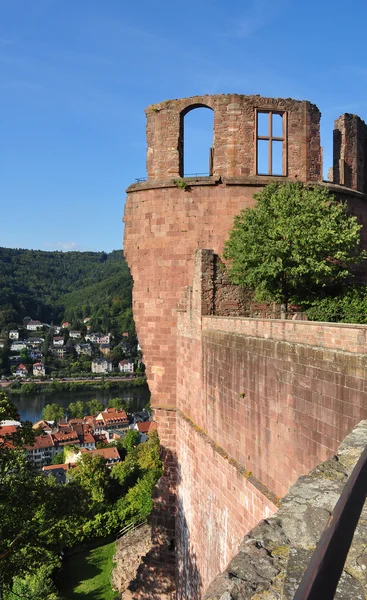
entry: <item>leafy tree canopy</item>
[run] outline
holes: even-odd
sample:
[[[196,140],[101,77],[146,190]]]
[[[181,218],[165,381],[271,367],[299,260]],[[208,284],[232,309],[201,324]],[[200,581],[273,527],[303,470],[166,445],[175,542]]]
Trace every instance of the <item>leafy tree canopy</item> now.
[[[47,404],[44,408],[42,412],[42,419],[49,421],[56,422],[65,417],[65,413],[63,408],[59,405],[57,403],[53,403],[51,404]]]
[[[63,451],[56,453],[51,462],[51,464],[55,465],[64,464],[65,462],[65,457],[64,450],[61,450]]]
[[[304,302],[324,293],[325,289],[339,285],[351,276],[351,268],[365,258],[365,253],[360,251],[360,233],[361,227],[356,218],[348,215],[346,205],[337,201],[326,189],[318,186],[311,188],[298,183],[270,184],[254,196],[257,202],[254,208],[244,210],[235,218],[234,225],[224,249],[224,258],[229,261],[229,275],[231,282],[252,288],[258,300],[271,300],[279,302],[287,307],[288,302]]]
[[[104,410],[104,406],[103,405],[100,401],[96,399],[93,399],[86,402],[86,406],[88,411],[88,414],[94,416],[98,415],[100,412]]]
[[[106,464],[106,459],[101,456],[97,455],[84,454],[78,461],[76,469],[72,472],[70,476],[74,482],[79,484],[90,496],[94,503],[104,503],[106,496],[106,490],[109,478],[109,470]]]
[[[83,418],[85,413],[84,404],[81,400],[78,400],[78,401],[70,403],[67,409],[67,412],[69,416],[69,418],[74,418],[78,419],[78,418],[82,419]]]
[[[7,441],[11,438],[13,446],[20,447],[24,444],[32,444],[34,441],[35,433],[32,427],[32,423],[29,421],[24,421],[18,429],[16,433],[11,436],[4,435],[3,442],[0,442],[0,448],[7,445]],[[0,422],[6,420],[19,421],[18,409],[10,401],[5,393],[6,392],[0,392]]]
[[[139,431],[132,429],[126,433],[122,440],[122,445],[128,452],[130,451],[139,444],[140,436]]]
[[[110,408],[114,408],[117,410],[126,410],[128,405],[127,404],[125,400],[122,398],[117,397],[110,399],[108,402],[108,407]]]
[[[50,252],[18,249],[0,248],[0,328],[13,328],[28,316],[49,323],[58,323],[62,320],[68,320],[74,328],[84,329],[82,322],[85,317],[91,318],[90,323],[95,330],[111,331],[117,339],[125,331],[129,332],[129,336],[134,339],[135,329],[132,314],[131,301],[132,279],[122,251],[114,251],[108,254],[101,252]]]

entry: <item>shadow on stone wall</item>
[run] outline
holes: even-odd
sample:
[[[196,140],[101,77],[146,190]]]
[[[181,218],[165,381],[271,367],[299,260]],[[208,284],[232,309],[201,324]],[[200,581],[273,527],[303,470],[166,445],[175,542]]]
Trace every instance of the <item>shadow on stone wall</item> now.
[[[177,521],[176,526],[177,538],[176,549],[177,569],[177,600],[200,600],[202,596],[202,579],[199,568],[196,554],[192,547],[189,528],[185,513],[182,496],[179,493],[177,501]],[[178,462],[177,469],[178,491],[180,487],[182,480],[181,465]],[[200,525],[205,529],[205,522]]]
[[[181,498],[176,504],[176,491],[172,486],[172,481],[177,480],[179,485],[181,478],[181,470],[177,460],[177,455],[166,448],[162,448],[165,461],[165,472],[155,487],[153,499],[154,505],[153,511],[149,520],[152,528],[152,539],[153,547],[142,559],[134,580],[129,583],[128,590],[122,594],[122,600],[132,599],[137,600],[200,600],[202,593],[202,580],[197,562],[197,558],[191,546],[189,529]],[[174,529],[176,512],[177,518],[176,531],[179,536],[175,539]]]
[[[153,493],[153,510],[149,518],[152,531],[152,548],[142,559],[137,571],[135,579],[131,581],[126,592],[122,596],[122,600],[172,600],[176,599],[175,590],[175,564],[175,545],[174,541],[175,521],[175,490],[172,483],[176,480],[175,474],[177,470],[177,456],[168,449],[161,447],[161,457],[164,462],[164,473],[155,486]]]

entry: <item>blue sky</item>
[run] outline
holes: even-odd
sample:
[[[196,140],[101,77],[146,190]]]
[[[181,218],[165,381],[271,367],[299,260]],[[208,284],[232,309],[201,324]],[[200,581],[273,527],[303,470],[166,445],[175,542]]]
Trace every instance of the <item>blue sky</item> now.
[[[126,188],[134,179],[145,175],[145,106],[163,100],[207,93],[239,93],[310,100],[318,105],[322,113],[322,139],[325,173],[332,162],[332,132],[334,119],[344,112],[355,112],[367,121],[367,69],[365,45],[365,24],[367,20],[367,4],[359,0],[347,5],[340,0],[310,0],[306,3],[293,0],[188,1],[184,3],[111,0],[0,0],[0,246],[46,249],[109,250],[121,248],[123,231],[121,220]],[[206,172],[206,164],[196,152],[201,142],[207,139],[208,114],[199,121],[196,110],[187,126],[188,138],[193,145],[188,172]]]

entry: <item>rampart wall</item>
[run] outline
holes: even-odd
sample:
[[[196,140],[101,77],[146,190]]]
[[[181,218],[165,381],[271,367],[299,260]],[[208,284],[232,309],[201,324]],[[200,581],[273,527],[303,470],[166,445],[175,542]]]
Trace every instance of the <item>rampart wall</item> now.
[[[298,478],[332,455],[341,441],[360,420],[367,417],[367,326],[227,317],[205,316],[209,298],[213,252],[204,250],[197,253],[194,282],[188,298],[187,309],[178,312],[177,359],[180,366],[177,378],[177,419],[176,428],[179,469],[184,475],[178,477],[178,531],[181,536],[185,532],[184,541],[178,535],[179,598],[198,598],[230,555],[234,555],[250,523],[256,523],[277,509],[279,499],[285,495]],[[191,588],[185,588],[182,582],[196,580],[186,565],[193,565],[200,575],[201,589],[196,596]],[[185,529],[180,526],[180,520],[185,519]]]
[[[178,597],[195,600],[236,551],[247,529],[277,508],[278,497],[284,494],[297,477],[328,456],[357,421],[365,416],[363,340],[364,329],[342,328],[290,322],[286,324],[218,317],[212,315],[241,315],[244,300],[228,287],[222,292],[213,272],[213,254],[220,255],[235,215],[255,202],[253,194],[272,181],[299,181],[329,186],[364,223],[367,217],[362,179],[355,171],[364,174],[363,133],[363,127],[345,127],[340,121],[334,159],[334,183],[322,183],[318,109],[308,102],[231,95],[198,97],[161,103],[147,109],[147,181],[129,186],[125,210],[125,254],[134,279],[133,308],[139,341],[144,354],[152,401],[166,463],[165,473],[159,487],[161,512],[157,509],[152,517],[157,541],[171,551],[176,539]],[[214,109],[214,135],[210,176],[184,180],[184,187],[176,183],[183,174],[183,115],[200,105]],[[256,163],[256,116],[259,110],[283,115],[283,176],[258,175]],[[339,176],[341,167],[350,174],[348,189]],[[196,251],[208,247],[215,253],[199,254],[195,261]],[[193,286],[193,292],[187,296],[188,286]],[[359,148],[358,159],[352,148]]]

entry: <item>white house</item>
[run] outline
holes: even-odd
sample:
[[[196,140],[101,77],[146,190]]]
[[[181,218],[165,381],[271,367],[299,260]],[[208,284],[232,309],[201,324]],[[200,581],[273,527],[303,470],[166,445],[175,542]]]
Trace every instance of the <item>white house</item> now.
[[[64,338],[63,336],[59,337],[60,336],[54,336],[53,339],[53,346],[57,346],[60,347],[64,345]]]
[[[81,336],[81,331],[77,330],[71,330],[69,334],[70,338],[80,338]]]
[[[36,348],[40,346],[41,346],[44,341],[44,338],[40,337],[38,338],[33,338],[29,340],[28,341],[28,345],[32,347],[32,348]]]
[[[23,377],[27,377],[28,375],[28,371],[27,367],[23,364],[19,364],[16,369],[15,374],[16,376]]]
[[[26,342],[24,341],[19,340],[11,343],[10,350],[12,352],[22,351],[21,350],[26,348],[27,346]]]
[[[10,330],[9,333],[9,339],[14,340],[18,340],[19,338],[19,331],[17,330]]]
[[[125,359],[119,362],[119,370],[120,372],[129,373],[134,373],[134,363],[132,360],[128,359]]]
[[[41,322],[37,320],[32,320],[27,323],[27,330],[34,331],[44,328]]]
[[[94,333],[88,333],[85,337],[86,340],[89,341],[100,344],[109,344],[111,343],[111,339],[112,337],[110,333],[106,334],[100,333],[96,333],[92,332]]]
[[[75,345],[75,349],[78,355],[83,354],[91,356],[92,352],[92,348],[90,344],[88,343],[79,343]]]
[[[46,376],[45,375],[45,367],[44,363],[40,362],[33,364],[33,376],[42,377]]]
[[[91,369],[92,373],[106,373],[111,372],[113,371],[113,367],[112,362],[109,361],[105,359],[94,359],[91,365]]]

